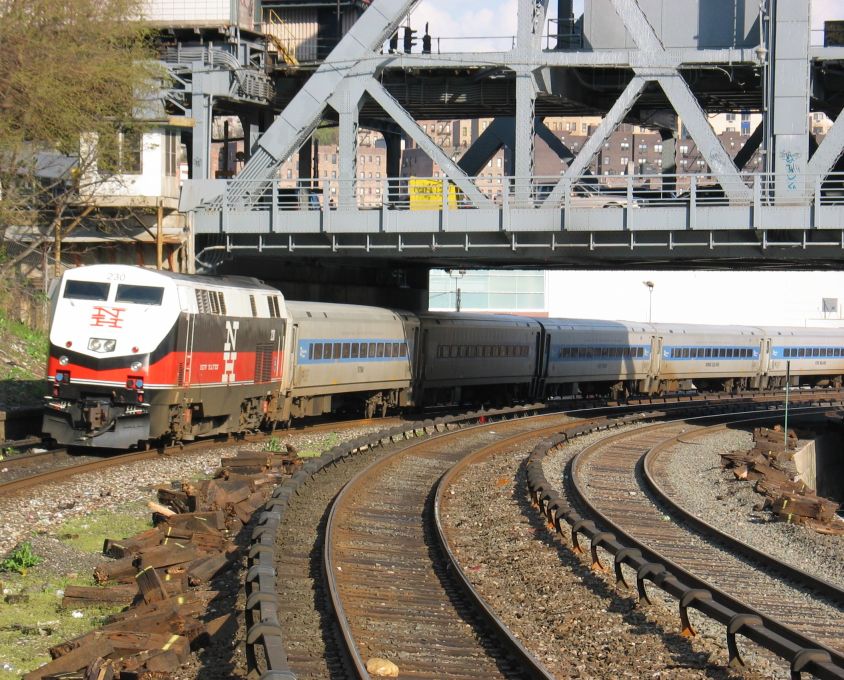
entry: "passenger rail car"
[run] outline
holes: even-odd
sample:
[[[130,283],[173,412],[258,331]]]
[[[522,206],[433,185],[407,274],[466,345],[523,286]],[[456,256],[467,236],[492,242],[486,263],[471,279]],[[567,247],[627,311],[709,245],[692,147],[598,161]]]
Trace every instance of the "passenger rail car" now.
[[[388,408],[406,407],[411,404],[411,363],[416,344],[419,323],[415,316],[374,307],[289,301],[287,305],[291,326],[288,380],[285,384],[285,405],[281,420],[336,411],[341,408],[359,408],[366,417],[386,414]]]
[[[312,415],[347,409],[369,417],[400,408],[444,404],[490,404],[582,394],[621,397],[633,394],[657,394],[681,389],[724,390],[777,388],[785,386],[788,371],[791,386],[841,386],[844,373],[844,330],[827,329],[657,324],[569,319],[537,319],[515,316],[442,313],[413,314],[372,307],[285,301],[279,291],[244,277],[211,278],[181,275],[118,265],[99,265],[67,271],[54,292],[43,433],[61,444],[121,449],[222,433],[242,433]]]

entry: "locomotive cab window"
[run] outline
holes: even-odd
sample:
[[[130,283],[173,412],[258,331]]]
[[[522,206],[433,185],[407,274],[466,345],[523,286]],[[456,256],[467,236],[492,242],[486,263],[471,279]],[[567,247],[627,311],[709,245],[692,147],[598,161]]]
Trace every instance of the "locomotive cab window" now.
[[[123,284],[118,284],[115,301],[147,305],[161,305],[163,299],[164,289],[160,287]]]
[[[66,283],[63,297],[71,299],[107,301],[110,287],[108,283],[77,281],[70,280]]]

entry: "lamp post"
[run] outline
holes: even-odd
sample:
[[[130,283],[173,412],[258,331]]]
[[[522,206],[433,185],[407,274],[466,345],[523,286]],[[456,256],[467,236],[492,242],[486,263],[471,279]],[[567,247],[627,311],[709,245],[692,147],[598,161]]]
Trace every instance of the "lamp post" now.
[[[461,312],[461,290],[459,286],[459,280],[466,275],[466,269],[461,269],[457,270],[448,270],[449,276],[455,280],[455,312]]]
[[[649,301],[648,322],[651,323],[652,319],[652,297],[653,291],[655,284],[653,281],[648,280],[642,282],[648,288],[649,292]]]

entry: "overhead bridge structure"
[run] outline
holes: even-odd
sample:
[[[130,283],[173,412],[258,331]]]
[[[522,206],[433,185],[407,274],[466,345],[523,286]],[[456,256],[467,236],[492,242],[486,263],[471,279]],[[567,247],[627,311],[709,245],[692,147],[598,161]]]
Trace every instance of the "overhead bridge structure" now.
[[[571,21],[571,1],[560,0],[557,21],[548,22],[548,0],[518,0],[518,31],[509,50],[497,52],[391,53],[386,45],[415,4],[409,0],[374,0],[326,59],[299,87],[276,86],[285,106],[254,144],[242,170],[233,180],[189,180],[183,190],[180,208],[190,214],[200,256],[255,259],[372,261],[452,268],[473,266],[572,267],[840,267],[844,254],[844,174],[837,174],[844,143],[844,49],[827,33],[813,31],[811,0],[635,0],[587,0],[583,18]],[[658,129],[665,140],[663,174],[604,177],[589,174],[590,161],[622,122]],[[322,194],[315,199],[304,189],[292,204],[279,183],[279,167],[309,140],[318,125],[339,125],[339,171],[336,179],[322,179]],[[495,119],[462,155],[454,158],[441,149],[416,121],[482,117]],[[413,140],[443,171],[424,209],[415,209],[413,180],[400,176],[402,140]],[[727,152],[709,122],[710,113],[759,112],[763,119],[737,156]],[[386,174],[379,180],[358,177],[358,129],[363,127],[383,133],[387,149]],[[570,149],[543,124],[546,116],[600,115],[601,121],[580,149]],[[705,163],[701,174],[677,173],[672,166],[679,132],[693,139]],[[550,178],[536,176],[534,145],[540,137],[561,157],[561,173]],[[479,170],[505,145],[513,161],[506,178],[494,186]],[[835,123],[821,141],[810,133],[810,114],[826,113]],[[764,154],[763,172],[744,173],[744,165],[755,152]],[[376,187],[377,205],[361,204],[361,189]]]

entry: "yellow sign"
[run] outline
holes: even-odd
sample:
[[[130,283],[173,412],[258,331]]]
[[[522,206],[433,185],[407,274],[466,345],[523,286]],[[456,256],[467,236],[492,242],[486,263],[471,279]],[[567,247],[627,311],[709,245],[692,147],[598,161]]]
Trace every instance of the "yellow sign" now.
[[[410,210],[441,210],[443,205],[443,180],[414,178],[409,178],[409,198]],[[449,182],[448,189],[448,208],[457,209],[457,188]]]

